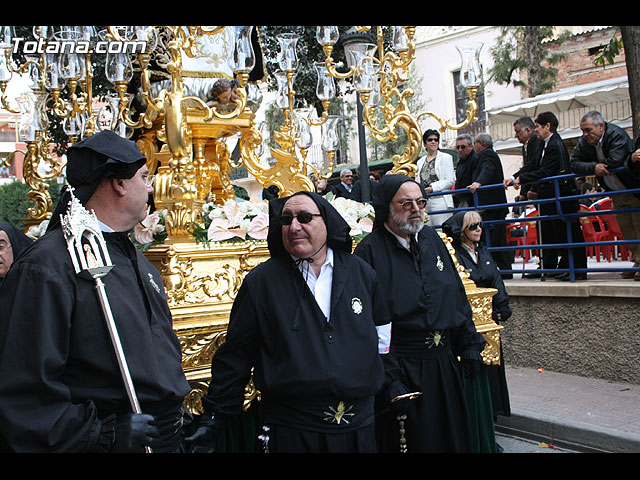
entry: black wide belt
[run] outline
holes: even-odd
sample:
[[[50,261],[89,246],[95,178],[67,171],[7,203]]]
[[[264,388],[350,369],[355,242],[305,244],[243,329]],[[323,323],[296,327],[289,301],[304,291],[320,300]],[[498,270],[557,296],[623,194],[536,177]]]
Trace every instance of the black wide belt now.
[[[449,330],[441,330],[405,331],[398,331],[394,329],[392,333],[392,342],[396,354],[406,356],[414,356],[424,358],[438,357],[443,355],[447,355],[451,350],[451,336]]]

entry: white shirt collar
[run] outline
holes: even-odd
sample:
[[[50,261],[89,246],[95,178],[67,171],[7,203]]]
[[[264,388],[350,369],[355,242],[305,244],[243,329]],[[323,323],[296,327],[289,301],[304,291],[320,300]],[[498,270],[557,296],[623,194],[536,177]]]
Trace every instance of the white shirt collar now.
[[[298,266],[304,278],[318,305],[324,314],[328,321],[330,317],[331,303],[331,291],[333,275],[334,258],[334,254],[332,249],[328,247],[325,260],[321,268],[318,278],[313,269],[305,262],[300,262]],[[291,256],[296,260],[298,258]]]
[[[101,229],[101,231],[106,232],[115,232],[115,230],[114,230],[110,227],[99,220],[98,221],[99,225]]]

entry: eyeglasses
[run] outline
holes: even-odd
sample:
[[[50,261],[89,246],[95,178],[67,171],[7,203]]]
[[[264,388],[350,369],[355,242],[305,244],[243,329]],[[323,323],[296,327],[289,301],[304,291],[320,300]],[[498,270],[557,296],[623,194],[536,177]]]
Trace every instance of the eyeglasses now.
[[[482,228],[482,222],[478,222],[476,223],[471,224],[468,226],[468,230],[473,231],[477,230],[478,228]]]
[[[420,199],[412,200],[399,201],[398,204],[402,206],[405,209],[409,209],[413,206],[414,201],[418,208],[423,209],[426,207],[427,203],[427,199],[421,198]]]
[[[294,217],[298,220],[299,223],[304,224],[311,222],[314,216],[321,216],[321,214],[315,214],[307,212],[301,212],[294,216],[292,215],[280,215],[280,221],[281,225],[291,225]]]
[[[456,145],[456,149],[461,150],[463,150],[467,148],[469,146],[467,145]]]
[[[4,253],[10,249],[11,247],[11,245],[7,243],[4,243],[0,244],[0,253]]]
[[[427,140],[425,141],[430,142],[437,142],[440,140],[437,138],[427,138]]]
[[[147,186],[149,186],[153,185],[156,175],[145,175],[147,176],[143,176],[143,178]]]

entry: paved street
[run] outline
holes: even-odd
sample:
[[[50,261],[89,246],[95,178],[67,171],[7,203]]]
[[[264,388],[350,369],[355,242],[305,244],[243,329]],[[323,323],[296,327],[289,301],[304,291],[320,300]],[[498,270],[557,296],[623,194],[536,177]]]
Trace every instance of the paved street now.
[[[505,433],[496,432],[496,441],[503,449],[505,454],[514,453],[581,453],[577,451],[559,447],[546,443],[513,436]]]

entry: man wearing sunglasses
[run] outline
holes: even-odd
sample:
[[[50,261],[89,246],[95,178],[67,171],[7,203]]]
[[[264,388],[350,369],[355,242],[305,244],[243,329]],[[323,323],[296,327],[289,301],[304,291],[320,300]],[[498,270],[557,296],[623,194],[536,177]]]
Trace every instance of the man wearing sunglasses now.
[[[334,186],[335,195],[338,197],[343,197],[349,199],[355,200],[353,189],[354,176],[352,171],[348,169],[345,169],[340,172],[340,182]]]
[[[376,451],[374,415],[374,396],[382,386],[384,375],[383,358],[388,357],[390,326],[383,294],[379,291],[375,271],[361,259],[351,254],[352,244],[349,225],[329,202],[316,193],[299,192],[291,197],[271,200],[268,242],[271,258],[249,271],[243,282],[232,308],[226,340],[216,352],[212,361],[212,376],[207,395],[202,400],[205,411],[195,434],[186,440],[192,443],[194,452],[210,452],[215,449],[217,438],[228,420],[242,412],[245,387],[250,380],[252,368],[255,386],[261,392],[260,413],[266,447],[270,452],[305,453],[351,453]]]
[[[481,363],[481,353],[485,344],[483,337],[476,331],[465,289],[447,247],[434,228],[425,225],[425,189],[409,176],[388,174],[382,178],[374,196],[375,222],[373,231],[358,244],[355,254],[366,260],[376,271],[392,321],[391,359],[397,359],[398,369],[387,371],[387,385],[378,398],[379,413],[377,425],[381,451],[398,452],[398,426],[396,418],[398,411],[406,414],[406,440],[408,452],[416,453],[471,452],[471,432],[459,358],[465,366],[465,371],[471,375]],[[414,392],[421,392],[419,398],[393,402]]]
[[[459,155],[459,159],[456,168],[456,177],[455,190],[466,189],[472,183],[473,179],[472,175],[477,163],[477,155],[473,149],[473,138],[468,134],[461,134],[456,139],[456,143],[455,147]],[[461,192],[453,195],[454,204],[456,208],[463,208],[473,206],[473,195],[467,192]]]

